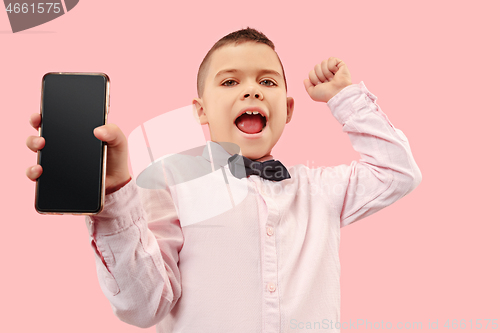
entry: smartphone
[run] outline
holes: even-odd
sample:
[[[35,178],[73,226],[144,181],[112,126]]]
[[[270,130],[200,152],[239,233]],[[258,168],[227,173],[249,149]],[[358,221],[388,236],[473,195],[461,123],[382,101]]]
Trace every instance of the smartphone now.
[[[42,79],[40,111],[41,115],[41,124],[38,132],[45,140],[45,145],[38,153],[38,163],[43,167],[42,175],[36,180],[35,209],[39,214],[58,214],[91,215],[98,214],[104,207],[106,161],[107,145],[94,136],[93,131],[96,127],[106,124],[109,110],[109,77],[103,73],[75,73],[51,72],[45,74]]]

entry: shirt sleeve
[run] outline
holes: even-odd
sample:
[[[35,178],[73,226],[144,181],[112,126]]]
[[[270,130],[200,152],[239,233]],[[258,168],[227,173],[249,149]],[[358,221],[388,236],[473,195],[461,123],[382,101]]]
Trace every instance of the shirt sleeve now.
[[[327,102],[332,114],[342,126],[342,130],[347,133],[354,149],[361,155],[359,161],[352,161],[350,165],[342,165],[321,169],[321,183],[335,184],[332,192],[333,200],[333,208],[336,214],[340,214],[340,226],[343,227],[370,215],[395,202],[415,189],[422,180],[422,175],[412,155],[408,140],[402,131],[394,127],[387,117],[376,103],[377,97],[367,90],[362,80],[359,84],[353,84],[346,87]]]
[[[105,196],[105,207],[99,214],[85,217],[90,236],[90,241],[95,254],[98,278],[102,291],[110,302],[114,313],[121,320],[132,325],[144,328],[153,326],[166,316],[175,305],[181,294],[181,280],[178,266],[179,252],[183,244],[183,236],[178,217],[169,189],[144,189],[136,185],[135,179],[131,181],[117,191]]]

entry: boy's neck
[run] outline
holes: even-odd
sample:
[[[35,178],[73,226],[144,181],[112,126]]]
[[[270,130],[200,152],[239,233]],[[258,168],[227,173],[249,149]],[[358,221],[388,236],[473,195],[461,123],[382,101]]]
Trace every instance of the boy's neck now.
[[[233,144],[222,143],[210,140],[212,142],[216,143],[220,146],[228,153],[231,155],[236,154],[240,154],[241,156],[241,149],[239,152],[235,151],[235,149],[237,146]],[[255,160],[254,161],[262,162],[273,159],[273,156],[270,154],[268,154]]]
[[[273,158],[273,156],[269,154],[267,155],[266,155],[260,158],[255,160],[255,161],[262,162],[269,160],[272,160]]]

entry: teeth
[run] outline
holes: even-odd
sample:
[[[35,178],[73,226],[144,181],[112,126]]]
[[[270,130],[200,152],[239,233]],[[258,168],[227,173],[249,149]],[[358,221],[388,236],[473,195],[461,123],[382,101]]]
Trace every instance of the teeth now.
[[[250,111],[246,111],[246,114],[252,115],[252,114],[256,115],[254,114],[259,114],[263,117],[265,116],[261,114],[257,111],[252,111],[254,112]]]

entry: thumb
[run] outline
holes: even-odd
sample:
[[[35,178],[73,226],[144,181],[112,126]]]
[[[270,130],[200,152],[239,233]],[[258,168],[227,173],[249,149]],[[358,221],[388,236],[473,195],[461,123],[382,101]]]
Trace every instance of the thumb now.
[[[314,86],[311,82],[310,79],[306,79],[303,81],[304,83],[305,88],[309,95],[313,94],[312,93],[312,89],[313,90]]]
[[[126,145],[126,139],[123,133],[117,125],[113,124],[107,124],[102,126],[95,128],[93,132],[96,138],[102,141],[107,142],[108,147],[118,147]]]

